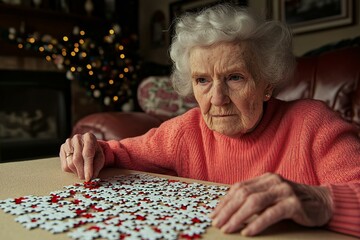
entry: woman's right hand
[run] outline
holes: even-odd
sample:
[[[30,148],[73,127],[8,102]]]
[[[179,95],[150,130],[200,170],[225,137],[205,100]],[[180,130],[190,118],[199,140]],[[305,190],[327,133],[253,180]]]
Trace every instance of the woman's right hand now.
[[[85,181],[89,181],[93,178],[97,177],[100,171],[103,167],[105,162],[104,154],[102,149],[97,141],[96,137],[91,133],[87,133],[82,135],[78,134],[74,135],[72,138],[68,138],[61,146],[59,155],[60,157],[62,170],[68,172],[72,172],[76,174],[80,179],[84,179]]]

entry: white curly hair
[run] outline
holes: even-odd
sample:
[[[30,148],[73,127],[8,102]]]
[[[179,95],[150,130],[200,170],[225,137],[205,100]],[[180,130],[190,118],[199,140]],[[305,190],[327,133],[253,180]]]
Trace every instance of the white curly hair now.
[[[189,53],[193,47],[214,45],[223,42],[246,42],[246,48],[245,61],[250,72],[256,80],[262,79],[270,83],[275,88],[288,80],[292,77],[295,67],[295,60],[292,50],[292,34],[288,27],[279,21],[267,21],[261,20],[245,9],[240,7],[227,4],[219,4],[196,13],[186,13],[176,20],[175,25],[175,31],[169,51],[173,64],[171,79],[174,89],[182,96],[189,96],[193,95],[189,62]]]

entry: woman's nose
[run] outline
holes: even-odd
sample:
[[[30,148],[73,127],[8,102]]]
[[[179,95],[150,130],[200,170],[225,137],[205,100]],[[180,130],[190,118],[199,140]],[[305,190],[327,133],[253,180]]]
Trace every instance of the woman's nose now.
[[[212,88],[211,104],[212,104],[216,106],[221,106],[230,103],[230,99],[228,95],[228,91],[225,85],[226,84],[214,84]]]

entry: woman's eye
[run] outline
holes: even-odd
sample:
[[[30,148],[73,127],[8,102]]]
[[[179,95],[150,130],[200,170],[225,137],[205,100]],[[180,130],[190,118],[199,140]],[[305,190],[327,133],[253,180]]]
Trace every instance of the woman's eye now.
[[[243,79],[244,78],[240,75],[230,75],[228,78],[228,80],[234,81],[238,81]]]
[[[196,81],[198,83],[203,84],[207,82],[207,79],[205,78],[197,78]]]

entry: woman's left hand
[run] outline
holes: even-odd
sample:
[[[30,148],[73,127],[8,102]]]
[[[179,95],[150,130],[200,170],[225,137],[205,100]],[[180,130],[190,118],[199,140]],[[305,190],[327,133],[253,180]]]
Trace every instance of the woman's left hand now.
[[[239,183],[234,184],[210,216],[213,220],[213,226],[220,228],[223,232],[228,233],[236,232],[242,229],[241,234],[247,236],[252,236],[258,234],[266,228],[284,219],[291,219],[297,223],[304,226],[321,226],[326,224],[332,216],[332,200],[330,192],[326,187],[314,186],[299,184],[289,181],[276,174],[267,173],[259,177]]]

